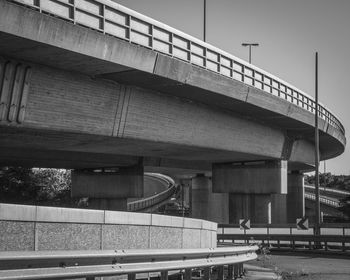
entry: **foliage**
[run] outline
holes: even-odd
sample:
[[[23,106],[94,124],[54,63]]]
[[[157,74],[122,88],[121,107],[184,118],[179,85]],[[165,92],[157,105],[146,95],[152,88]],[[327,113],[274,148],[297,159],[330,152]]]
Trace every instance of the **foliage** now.
[[[330,173],[321,173],[319,179],[320,177],[320,186],[324,187],[350,191],[350,176],[342,175],[333,175]],[[315,181],[315,176],[313,175],[306,175],[305,178],[305,183],[307,184],[314,185]]]
[[[0,169],[0,202],[26,204],[61,206],[65,206],[74,207],[78,205],[78,200],[70,198],[71,182],[71,174],[70,170],[56,169],[48,169],[46,168],[42,169],[34,168],[34,169],[19,167],[5,167]]]

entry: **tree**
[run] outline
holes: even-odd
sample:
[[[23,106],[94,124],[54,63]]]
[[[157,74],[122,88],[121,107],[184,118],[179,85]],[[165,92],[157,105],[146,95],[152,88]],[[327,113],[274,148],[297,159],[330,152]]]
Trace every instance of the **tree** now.
[[[58,206],[75,207],[84,205],[79,204],[79,199],[72,199],[70,195],[71,187],[71,174],[70,170],[41,168],[32,168],[34,169],[19,167],[5,167],[0,170],[0,202],[11,203]]]

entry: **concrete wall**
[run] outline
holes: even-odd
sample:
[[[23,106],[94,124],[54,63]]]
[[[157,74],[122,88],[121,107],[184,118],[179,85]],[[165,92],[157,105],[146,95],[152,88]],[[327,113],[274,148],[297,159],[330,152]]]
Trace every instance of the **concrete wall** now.
[[[216,247],[216,236],[217,224],[203,220],[141,213],[109,211],[77,209],[20,205],[0,204],[0,251],[7,251],[24,250],[28,251],[39,250],[70,250],[115,249],[158,248],[201,248]]]

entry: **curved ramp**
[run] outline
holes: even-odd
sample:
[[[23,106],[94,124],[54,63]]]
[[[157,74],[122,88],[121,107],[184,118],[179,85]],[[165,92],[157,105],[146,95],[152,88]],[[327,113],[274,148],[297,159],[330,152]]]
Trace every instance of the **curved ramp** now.
[[[170,200],[173,194],[175,194],[177,190],[177,186],[172,178],[168,176],[162,174],[156,173],[144,173],[145,178],[150,178],[159,182],[164,186],[165,190],[154,195],[138,200],[128,203],[127,208],[128,211],[139,212],[137,211],[147,212],[151,212],[158,208],[165,203]]]

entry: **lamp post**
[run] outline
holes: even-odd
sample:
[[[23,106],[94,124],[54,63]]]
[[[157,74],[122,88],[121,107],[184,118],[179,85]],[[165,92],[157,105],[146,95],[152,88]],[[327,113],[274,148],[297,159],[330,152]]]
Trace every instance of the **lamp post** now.
[[[319,181],[319,164],[320,160],[319,141],[318,118],[319,113],[318,102],[318,52],[316,52],[315,55],[315,217],[315,235],[320,235],[320,226],[321,222],[320,207],[320,202]]]
[[[205,14],[207,14],[206,9],[207,11],[207,5],[206,0],[204,0],[203,6],[204,10],[203,9],[204,18],[203,16],[204,21],[203,26],[203,41],[206,42],[206,19],[207,15]]]
[[[249,49],[249,62],[251,65],[251,47],[253,46],[255,47],[260,45],[257,43],[242,43],[242,46],[247,47],[248,45]]]

